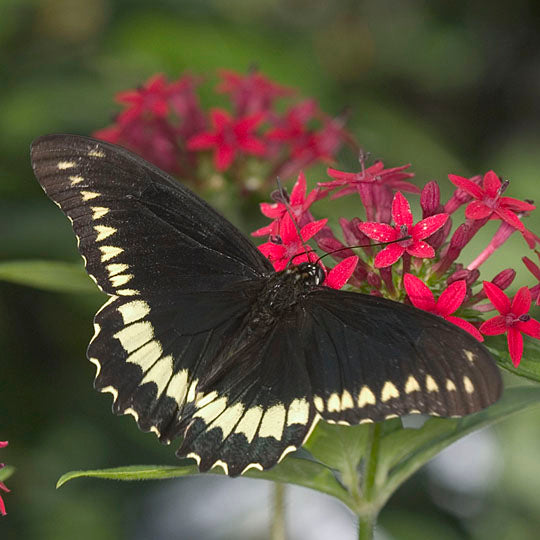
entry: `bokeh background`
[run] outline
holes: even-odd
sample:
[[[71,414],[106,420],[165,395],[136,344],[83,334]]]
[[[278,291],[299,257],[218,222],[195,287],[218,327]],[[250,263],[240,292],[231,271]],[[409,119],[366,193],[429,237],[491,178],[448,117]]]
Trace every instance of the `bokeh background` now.
[[[315,97],[330,115],[349,110],[349,127],[365,149],[391,166],[412,161],[419,183],[436,178],[444,184],[448,172],[469,176],[491,168],[512,181],[512,196],[540,200],[540,4],[535,0],[446,2],[422,0],[227,0],[1,0],[0,13],[0,260],[35,258],[78,261],[70,224],[43,194],[31,172],[27,148],[34,137],[51,132],[90,133],[109,124],[116,110],[112,97],[118,91],[136,86],[158,71],[175,78],[185,69],[212,77],[217,67],[246,71],[252,64],[282,84],[298,87],[302,95]],[[0,282],[0,439],[11,441],[0,458],[18,469],[9,480],[8,516],[0,520],[0,539],[258,539],[267,537],[270,493],[266,482],[208,477],[156,483],[121,484],[81,479],[55,491],[56,479],[67,470],[150,463],[176,463],[172,449],[159,446],[153,436],[140,433],[130,417],[114,417],[110,412],[110,397],[92,391],[93,368],[83,353],[91,333],[91,318],[103,299],[99,294],[59,294]],[[380,517],[379,539],[535,539],[540,529],[540,410],[514,417],[451,448],[399,489]],[[290,538],[355,538],[354,520],[345,508],[326,497],[295,488],[289,495],[288,512]],[[518,268],[518,284],[533,284],[519,257],[527,251],[521,238],[514,238],[503,255],[490,265]],[[540,221],[533,217],[525,225],[539,233]]]

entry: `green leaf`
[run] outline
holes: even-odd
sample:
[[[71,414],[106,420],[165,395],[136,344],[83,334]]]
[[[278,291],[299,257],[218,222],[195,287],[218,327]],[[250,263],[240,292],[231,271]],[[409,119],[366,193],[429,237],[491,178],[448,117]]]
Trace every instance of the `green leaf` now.
[[[515,413],[540,405],[540,387],[515,387],[506,389],[501,399],[495,404],[480,412],[458,419],[452,419],[432,418],[426,422],[422,428],[415,430],[409,428],[394,432],[382,440],[379,463],[382,468],[378,475],[380,489],[377,497],[380,508],[396,489],[409,477],[438,453],[451,444],[472,432],[500,421]],[[387,477],[381,483],[381,475],[383,471],[387,473]]]
[[[348,494],[335,478],[331,470],[316,462],[306,459],[288,456],[284,461],[268,471],[249,470],[242,476],[284,483],[292,483],[320,491],[336,497],[347,505],[353,507],[353,503]],[[70,471],[61,476],[57,483],[57,488],[76,478],[97,478],[123,481],[146,480],[155,480],[207,474],[224,474],[221,468],[212,469],[209,473],[200,473],[195,465],[173,466],[153,465],[139,466],[127,466],[107,469]]]
[[[91,293],[97,291],[96,287],[88,278],[82,265],[77,263],[72,263],[38,260],[15,260],[0,263],[0,280],[11,282],[40,289],[64,292]]]
[[[2,482],[6,481],[9,477],[13,475],[16,469],[12,466],[6,466],[1,469],[0,470],[0,482]]]
[[[507,341],[505,336],[494,336],[486,340],[486,345],[492,354],[496,357],[498,365],[510,372],[517,375],[536,382],[540,382],[540,341],[524,335],[524,349],[522,358],[517,369],[512,362],[508,350]]]

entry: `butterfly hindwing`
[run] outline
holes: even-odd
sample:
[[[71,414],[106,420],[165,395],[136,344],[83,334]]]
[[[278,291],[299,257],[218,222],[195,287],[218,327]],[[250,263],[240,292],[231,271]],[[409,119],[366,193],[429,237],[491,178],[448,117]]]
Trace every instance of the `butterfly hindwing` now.
[[[256,278],[272,270],[271,265],[245,236],[201,199],[177,181],[125,149],[92,139],[70,135],[49,135],[34,141],[31,151],[35,174],[47,194],[70,219],[88,272],[102,290],[111,295],[130,296],[170,291],[215,290],[236,281]]]
[[[327,289],[319,289],[306,296],[303,307],[310,324],[303,325],[308,329],[304,341],[315,406],[320,415],[327,421],[355,424],[365,421],[380,421],[390,417],[413,413],[422,413],[441,416],[463,416],[482,409],[496,401],[503,390],[500,375],[488,352],[474,337],[439,317],[406,305],[377,297]]]

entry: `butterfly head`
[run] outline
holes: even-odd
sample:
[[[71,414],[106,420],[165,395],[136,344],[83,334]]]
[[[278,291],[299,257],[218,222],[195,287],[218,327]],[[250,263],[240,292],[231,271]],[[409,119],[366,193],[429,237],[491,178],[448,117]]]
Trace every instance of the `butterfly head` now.
[[[324,281],[326,277],[325,273],[323,269],[320,265],[313,263],[306,262],[300,264],[294,268],[297,273],[298,279],[307,286],[314,286],[321,285]]]

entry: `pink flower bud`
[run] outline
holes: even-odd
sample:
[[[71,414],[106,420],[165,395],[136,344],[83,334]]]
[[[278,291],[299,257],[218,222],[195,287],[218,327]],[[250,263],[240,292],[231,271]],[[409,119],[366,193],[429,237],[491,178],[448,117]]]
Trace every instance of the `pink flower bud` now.
[[[429,217],[429,216],[444,212],[444,211],[440,203],[440,190],[438,184],[434,181],[429,181],[424,187],[421,193],[420,199],[420,203],[423,213],[423,218]]]

